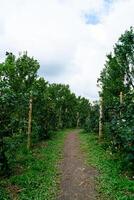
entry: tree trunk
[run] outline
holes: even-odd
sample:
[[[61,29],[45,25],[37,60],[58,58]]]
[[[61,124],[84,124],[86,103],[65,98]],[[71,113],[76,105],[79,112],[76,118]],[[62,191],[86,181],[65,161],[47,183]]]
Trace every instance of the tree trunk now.
[[[103,99],[104,98],[100,97],[100,110],[99,123],[99,139],[101,139],[103,135]]]
[[[120,104],[124,103],[123,102],[123,94],[124,93],[120,92]]]
[[[77,126],[76,124],[77,128],[79,127],[79,123],[80,119],[79,116],[79,112],[77,112]]]
[[[120,105],[122,105],[123,101],[123,93],[121,91],[119,97],[120,95]],[[121,109],[122,111],[122,109],[120,106],[120,118],[122,114]]]
[[[32,121],[32,96],[29,101],[29,111],[28,124],[28,138],[27,145],[27,149],[30,150],[31,146],[31,135]]]
[[[62,110],[62,107],[60,107],[59,112],[59,122],[58,126],[61,130],[62,126],[62,118],[61,120],[62,112],[61,114]]]

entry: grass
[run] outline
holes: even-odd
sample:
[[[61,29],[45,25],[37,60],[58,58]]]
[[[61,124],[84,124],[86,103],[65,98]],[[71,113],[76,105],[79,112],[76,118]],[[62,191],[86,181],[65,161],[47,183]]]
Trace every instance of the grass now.
[[[48,140],[40,143],[33,148],[31,152],[27,153],[28,152],[24,149],[23,149],[17,153],[16,153],[15,157],[16,163],[14,167],[14,173],[9,177],[11,178],[1,179],[0,182],[0,200],[7,200],[11,199],[15,200],[19,199],[20,200],[52,200],[56,199],[56,196],[59,189],[59,179],[60,175],[58,170],[58,166],[59,162],[62,157],[63,147],[65,136],[67,135],[67,131],[61,131],[56,133],[55,134],[50,140]]]
[[[119,160],[115,159],[112,158],[112,155],[110,155],[110,152],[105,151],[98,143],[97,137],[93,134],[87,133],[81,133],[80,136],[81,142],[81,146],[82,150],[86,153],[86,162],[90,165],[94,166],[99,172],[100,176],[97,178],[97,188],[98,192],[100,195],[100,199],[105,200],[134,200],[134,181],[129,179],[121,174],[121,166]]]

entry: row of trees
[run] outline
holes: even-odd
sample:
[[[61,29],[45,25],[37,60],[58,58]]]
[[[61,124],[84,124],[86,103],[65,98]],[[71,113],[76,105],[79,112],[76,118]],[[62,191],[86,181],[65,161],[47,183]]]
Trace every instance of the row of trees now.
[[[99,107],[98,102],[95,102],[91,105],[88,99],[77,97],[71,92],[68,85],[58,84],[50,84],[42,77],[38,77],[37,74],[39,68],[39,64],[36,59],[29,57],[26,52],[17,58],[11,53],[6,53],[6,57],[4,62],[0,64],[0,173],[2,174],[6,172],[9,166],[10,156],[7,152],[10,148],[6,143],[6,139],[16,137],[22,139],[21,142],[27,141],[27,146],[29,150],[33,142],[48,138],[51,132],[60,129],[78,127],[84,128],[88,131],[97,132],[99,131]],[[98,83],[100,88],[101,106],[100,127],[101,139],[105,141],[107,145],[105,145],[114,152],[118,152],[122,158],[126,165],[126,167],[133,168],[134,164],[134,32],[132,27],[130,30],[125,32],[114,46],[113,53],[108,54],[105,66],[101,73]],[[15,142],[15,147],[20,143]]]
[[[123,162],[127,168],[133,169],[134,165],[134,32],[132,27],[130,30],[125,32],[119,39],[117,43],[116,43],[114,47],[113,52],[108,55],[105,66],[101,73],[99,80],[98,78],[98,83],[101,89],[100,94],[101,99],[102,99],[101,103],[101,107],[103,107],[103,114],[101,119],[100,117],[100,122],[103,127],[100,137],[107,142],[107,146],[114,152],[117,152],[122,158]]]
[[[33,142],[35,143],[40,140],[48,138],[51,132],[59,129],[77,127],[83,127],[86,119],[90,112],[91,106],[88,99],[77,97],[71,92],[68,85],[58,84],[50,84],[42,77],[37,77],[37,72],[39,68],[39,63],[35,59],[28,56],[26,52],[17,58],[11,53],[6,52],[6,57],[4,62],[0,64],[0,174],[6,173],[9,167],[10,159],[10,153],[6,154],[10,151],[11,146],[15,145],[15,149],[21,143],[25,141],[27,142],[27,148],[30,149]],[[18,142],[14,141],[14,144],[6,145],[7,138],[22,138]]]

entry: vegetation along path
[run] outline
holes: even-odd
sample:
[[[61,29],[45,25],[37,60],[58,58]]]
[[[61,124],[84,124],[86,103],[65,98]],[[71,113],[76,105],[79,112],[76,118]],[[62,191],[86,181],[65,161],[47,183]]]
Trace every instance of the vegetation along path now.
[[[74,130],[69,134],[68,135],[65,141],[64,154],[64,159],[62,163],[61,164],[62,175],[61,180],[61,192],[58,198],[58,200],[93,200],[97,198],[97,193],[95,189],[95,178],[97,175],[97,171],[93,168],[85,165],[84,161],[83,156],[80,150],[80,144],[78,134],[78,130]]]

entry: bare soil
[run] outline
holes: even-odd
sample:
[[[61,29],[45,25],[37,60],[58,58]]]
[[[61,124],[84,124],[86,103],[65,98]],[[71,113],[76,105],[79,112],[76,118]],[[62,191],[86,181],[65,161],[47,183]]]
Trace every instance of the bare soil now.
[[[97,197],[97,193],[95,187],[95,179],[98,174],[96,170],[92,167],[86,166],[85,162],[84,161],[84,156],[82,152],[80,150],[80,143],[78,135],[78,130],[71,132],[67,137],[65,141],[64,154],[64,158],[62,162],[60,167],[62,172],[61,179],[61,183],[60,188],[61,186],[61,192],[58,198],[58,200],[94,200],[98,199]]]

